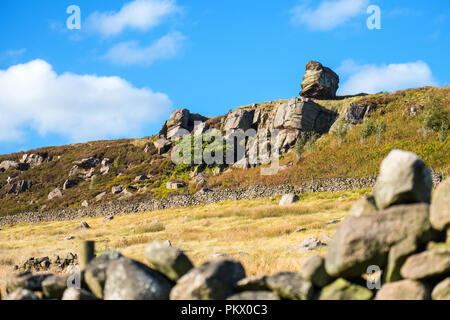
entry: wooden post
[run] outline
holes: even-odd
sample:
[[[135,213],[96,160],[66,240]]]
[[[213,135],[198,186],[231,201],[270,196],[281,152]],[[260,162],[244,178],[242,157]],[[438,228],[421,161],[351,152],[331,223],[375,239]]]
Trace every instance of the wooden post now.
[[[93,241],[82,241],[80,245],[80,250],[79,255],[80,253],[79,261],[79,265],[81,270],[84,270],[88,264],[95,256],[95,242]]]

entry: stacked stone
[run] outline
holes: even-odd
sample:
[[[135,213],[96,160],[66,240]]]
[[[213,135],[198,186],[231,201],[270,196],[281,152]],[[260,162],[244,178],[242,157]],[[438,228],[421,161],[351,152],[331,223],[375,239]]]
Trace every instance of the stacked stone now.
[[[430,171],[416,155],[409,152],[394,149],[382,163],[380,173],[371,195],[356,203],[331,240],[326,258],[314,255],[303,261],[300,272],[283,272],[268,276],[248,277],[241,263],[226,256],[196,267],[182,250],[172,247],[170,242],[153,242],[146,248],[145,255],[150,267],[113,251],[105,253],[92,259],[78,276],[79,287],[68,286],[69,277],[58,277],[54,275],[33,275],[30,271],[7,280],[7,299],[16,300],[45,299],[82,300],[91,299],[118,300],[272,300],[284,299],[301,300],[317,299],[322,300],[423,300],[427,299],[450,300],[450,246],[446,239],[450,226],[450,180],[446,180],[438,186],[431,201],[432,184]]]

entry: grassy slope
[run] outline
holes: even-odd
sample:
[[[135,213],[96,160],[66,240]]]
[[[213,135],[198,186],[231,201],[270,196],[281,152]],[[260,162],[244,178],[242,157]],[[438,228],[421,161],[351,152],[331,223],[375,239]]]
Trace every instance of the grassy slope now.
[[[40,257],[58,255],[62,256],[70,252],[77,252],[77,240],[96,240],[96,248],[98,252],[110,249],[116,249],[128,256],[144,262],[144,247],[152,240],[170,240],[174,246],[184,249],[196,265],[212,259],[211,255],[218,253],[229,254],[243,263],[249,275],[263,275],[285,270],[298,271],[303,258],[314,253],[325,254],[326,250],[322,249],[311,252],[291,252],[287,250],[309,237],[331,236],[337,228],[337,224],[327,224],[330,220],[340,219],[346,215],[346,211],[356,199],[369,190],[340,193],[319,193],[302,195],[298,203],[283,207],[278,207],[279,197],[268,199],[229,202],[189,208],[170,209],[146,213],[117,216],[113,221],[103,224],[101,218],[90,218],[85,220],[92,228],[88,230],[75,230],[83,220],[32,224],[24,223],[3,228],[0,232],[0,279],[4,279],[13,273],[12,267],[23,262],[31,256]],[[63,240],[68,236],[75,236],[76,240],[72,241]],[[293,232],[300,228],[307,228],[304,232]],[[345,200],[337,200],[344,195]]]
[[[378,110],[372,117],[373,122],[380,119],[387,123],[387,130],[380,143],[376,143],[374,135],[361,145],[359,135],[361,124],[349,131],[343,143],[339,145],[337,136],[330,133],[322,137],[317,143],[314,149],[304,153],[294,166],[280,172],[274,176],[260,176],[258,168],[247,171],[241,170],[234,170],[229,174],[211,178],[208,183],[212,186],[240,186],[258,183],[272,185],[289,183],[296,184],[313,179],[340,176],[349,176],[356,177],[376,174],[381,160],[394,148],[410,150],[418,154],[435,170],[446,174],[450,173],[450,136],[441,144],[438,140],[437,133],[430,133],[425,137],[420,131],[425,111],[429,106],[432,98],[441,98],[441,107],[450,112],[450,87],[438,88],[429,87],[389,93],[383,93],[360,97],[353,97],[330,101],[316,101],[328,108],[340,112],[351,102],[366,101],[375,102],[378,106]],[[31,151],[27,153],[46,152],[52,156],[61,158],[24,172],[0,172],[0,215],[12,214],[18,212],[38,210],[46,205],[48,209],[71,207],[77,208],[82,201],[91,199],[104,190],[109,193],[102,201],[110,201],[119,197],[110,195],[111,187],[119,184],[132,185],[137,175],[152,174],[153,178],[142,183],[148,187],[146,192],[133,197],[128,201],[138,201],[143,198],[166,196],[165,182],[173,178],[189,181],[189,174],[180,167],[175,168],[171,161],[155,154],[153,149],[150,153],[144,153],[145,144],[152,146],[152,138],[134,140],[99,141],[60,147],[50,147]],[[62,186],[74,161],[94,155],[116,159],[107,175],[100,175],[92,182],[81,182],[78,186],[63,193],[63,198],[47,201],[47,194],[55,188]],[[19,175],[20,179],[32,180],[33,186],[31,190],[18,196],[13,195],[5,196],[7,177],[13,173]],[[8,159],[18,160],[24,152],[0,156],[0,161]],[[292,152],[282,157],[282,163],[296,160]],[[419,107],[419,113],[416,117],[407,116],[411,107]],[[259,104],[260,108],[272,108],[281,101]],[[180,192],[196,191],[191,188]],[[216,118],[217,126],[221,119]]]

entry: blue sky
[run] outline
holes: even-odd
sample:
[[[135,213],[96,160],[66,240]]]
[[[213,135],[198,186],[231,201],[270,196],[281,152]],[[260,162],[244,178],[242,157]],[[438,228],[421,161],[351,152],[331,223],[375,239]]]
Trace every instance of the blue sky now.
[[[448,60],[450,49],[450,2],[446,0],[421,1],[403,0],[330,0],[324,1],[294,0],[276,1],[248,0],[244,1],[126,0],[95,1],[89,0],[39,0],[5,0],[1,2],[0,19],[0,155],[45,146],[100,139],[133,138],[156,134],[174,109],[184,107],[207,116],[218,116],[241,105],[297,96],[306,63],[310,60],[317,60],[337,71],[341,78],[340,94],[372,93],[430,85],[450,85],[450,64]],[[78,5],[81,11],[81,30],[68,30],[65,24],[70,15],[65,12],[69,5]],[[365,23],[369,16],[366,11],[371,4],[381,8],[381,29],[370,30]]]

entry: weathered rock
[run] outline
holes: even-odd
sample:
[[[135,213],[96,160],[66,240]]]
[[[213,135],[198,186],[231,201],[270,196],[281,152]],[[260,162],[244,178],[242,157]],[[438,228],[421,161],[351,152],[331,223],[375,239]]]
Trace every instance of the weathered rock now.
[[[43,281],[41,285],[42,287],[42,291],[44,295],[47,299],[55,299],[59,300],[63,297],[64,292],[67,288],[67,278],[65,277],[60,277],[52,275],[48,277]]]
[[[56,198],[62,197],[62,193],[60,189],[58,188],[55,189],[49,193],[48,198],[48,200],[52,200]]]
[[[170,181],[166,183],[166,188],[170,190],[177,190],[186,187],[186,183],[185,183],[181,181]]]
[[[243,291],[245,292],[238,293],[231,296],[226,299],[228,300],[255,301],[276,300],[280,300],[278,296],[272,292],[268,291]]]
[[[241,263],[230,259],[222,259],[220,260],[206,263],[198,267],[191,270],[180,279],[172,290],[170,296],[171,300],[224,300],[231,294],[236,283],[245,277],[245,271]]]
[[[41,290],[41,285],[48,275],[34,275],[30,272],[24,272],[24,273],[8,278],[6,282],[6,292],[11,293],[19,288],[33,291],[37,291]]]
[[[353,284],[342,278],[340,278],[335,281],[322,289],[321,294],[320,292],[319,300],[370,300],[374,294],[366,288],[359,285]]]
[[[167,153],[170,149],[172,146],[172,142],[164,138],[161,138],[154,142],[154,145],[157,151],[157,153],[161,155]]]
[[[70,180],[66,180],[63,185],[63,190],[66,190],[71,188],[77,185],[76,184],[74,181]]]
[[[350,217],[351,216],[358,217],[369,214],[375,213],[377,210],[374,197],[372,196],[365,196],[356,202],[352,207],[349,212]]]
[[[313,286],[311,282],[302,278],[299,274],[291,272],[282,272],[271,276],[267,277],[266,281],[268,288],[277,293],[281,298],[295,300],[307,300],[312,298],[313,292]]]
[[[297,195],[293,194],[285,194],[287,195],[283,195],[280,201],[279,205],[282,206],[289,205],[294,203],[298,201],[299,199],[299,197]]]
[[[385,282],[391,282],[398,281],[402,279],[400,272],[401,268],[409,256],[417,251],[418,249],[415,237],[409,237],[400,242],[394,246],[392,248],[389,253],[387,267],[385,273]]]
[[[447,277],[446,279],[437,284],[434,288],[432,292],[432,299],[435,300],[450,300],[450,277]]]
[[[44,156],[37,154],[24,154],[21,159],[20,162],[21,163],[30,165],[30,167],[35,167],[41,165],[44,161],[45,160]]]
[[[179,109],[174,111],[168,121],[164,124],[163,128],[160,132],[160,136],[169,139],[175,139],[191,132],[194,128],[195,123],[204,122],[209,119],[198,114],[194,114],[190,113],[188,109]]]
[[[84,200],[81,204],[81,206],[86,208],[89,207],[89,202],[86,200]]]
[[[172,283],[166,278],[157,272],[138,262],[124,257],[122,257],[109,264],[106,273],[106,280],[104,288],[104,300],[168,300],[170,292],[172,288]]]
[[[106,192],[102,192],[95,197],[95,198],[98,202],[100,200],[105,196],[106,196],[107,193]]]
[[[330,283],[333,279],[326,273],[325,266],[325,262],[324,258],[318,255],[314,255],[305,259],[302,263],[300,271],[301,276],[305,279],[311,281],[315,286],[319,287],[323,287]]]
[[[307,238],[299,244],[290,248],[289,250],[292,251],[303,251],[316,250],[326,246],[326,244],[321,242],[319,239],[315,238]]]
[[[237,282],[237,283],[235,287],[236,291],[242,292],[245,291],[264,291],[269,289],[266,282],[267,278],[266,276],[253,276],[251,277],[245,278]]]
[[[402,277],[406,279],[413,279],[415,280],[442,277],[450,273],[450,248],[443,247],[441,248],[438,247],[433,249],[425,251],[421,253],[410,256],[403,265],[400,272]]]
[[[76,229],[89,229],[91,228],[87,222],[82,222],[81,224],[76,227]]]
[[[444,230],[450,226],[450,179],[445,180],[445,181],[438,185],[433,195],[433,198],[430,209],[430,220],[433,227],[438,230]]]
[[[336,93],[339,87],[339,76],[329,68],[325,67],[320,63],[316,61],[310,61],[306,66],[306,73],[303,79],[302,85],[302,90],[300,93],[301,96],[309,98],[322,99],[333,99],[336,97]]]
[[[18,289],[14,291],[5,297],[5,300],[38,300],[38,298],[35,293],[27,289],[19,288]]]
[[[425,204],[417,204],[413,205],[395,206],[384,211],[380,211],[376,214],[357,217],[347,217],[339,227],[330,244],[325,265],[328,274],[335,277],[357,277],[364,273],[369,265],[376,265],[383,267],[386,265],[389,251],[392,247],[407,238],[414,237],[419,245],[427,242],[438,236],[431,226],[429,219],[429,206]]]
[[[275,129],[291,129],[300,130],[304,132],[308,132],[327,133],[336,116],[335,113],[311,101],[306,101],[301,98],[292,98],[278,107],[274,120],[273,125]]]
[[[31,188],[32,184],[31,182],[23,180],[21,180],[17,182],[12,184],[6,192],[6,194],[14,194],[18,195],[26,191]]]
[[[377,106],[373,104],[350,103],[347,107],[344,113],[344,119],[348,122],[354,125],[362,123],[364,119],[368,117],[372,112],[376,110]]]
[[[383,285],[376,295],[375,300],[429,300],[430,294],[426,287],[421,283],[417,281],[406,280],[399,281],[390,283]]]
[[[83,289],[69,288],[64,291],[63,297],[62,295],[62,300],[70,300],[74,301],[87,300],[97,300],[97,298],[91,293]]]
[[[251,128],[252,128],[254,115],[254,110],[237,109],[229,113],[226,118],[224,124],[223,130],[228,133],[229,132],[240,129],[241,130],[246,131]]]
[[[96,158],[92,157],[88,157],[90,158],[85,158],[81,160],[74,162],[74,165],[78,166],[79,168],[86,169],[86,170],[89,169],[96,167],[99,163],[100,165],[100,160]]]
[[[106,272],[109,265],[113,262],[123,257],[121,254],[115,251],[108,251],[90,261],[90,262],[84,271],[84,280],[87,285],[93,294],[99,299],[103,299],[104,295],[104,288],[106,280]]]
[[[124,187],[123,185],[118,185],[120,186],[116,186],[112,187],[111,192],[114,195],[121,193],[123,191]]]
[[[193,268],[193,265],[189,258],[186,256],[182,250],[169,246],[164,242],[155,241],[149,245],[146,249],[145,253],[147,261],[151,263],[155,269],[163,274],[175,282]]]
[[[106,217],[101,221],[104,223],[111,221],[115,218],[114,217],[113,215],[110,215]]]
[[[138,182],[140,181],[144,181],[150,178],[147,177],[149,176],[143,175],[138,175],[140,176],[136,176],[134,181]]]
[[[9,171],[7,170],[13,169],[17,169],[19,168],[19,164],[15,161],[5,160],[0,163],[0,172]]]
[[[105,175],[109,173],[110,171],[110,166],[102,166],[100,169],[100,173],[103,175]]]
[[[392,150],[389,154],[383,161],[380,168],[380,173],[378,177],[373,191],[377,207],[383,209],[396,204],[421,203],[430,203],[432,186],[433,186],[429,168],[413,153],[400,150]]]

